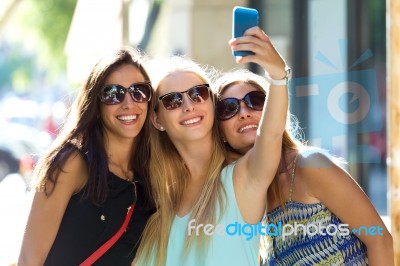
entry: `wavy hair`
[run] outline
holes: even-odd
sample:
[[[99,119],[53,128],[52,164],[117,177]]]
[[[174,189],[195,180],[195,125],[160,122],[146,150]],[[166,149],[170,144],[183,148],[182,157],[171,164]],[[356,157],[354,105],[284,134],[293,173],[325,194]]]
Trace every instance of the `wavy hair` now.
[[[121,48],[97,62],[84,82],[72,106],[61,131],[59,135],[50,149],[40,160],[35,169],[35,177],[37,181],[36,188],[38,190],[44,191],[47,195],[51,194],[57,184],[58,174],[63,171],[62,167],[71,154],[77,151],[82,155],[85,160],[88,170],[88,180],[84,188],[83,197],[91,200],[95,205],[100,205],[106,200],[108,193],[108,184],[107,180],[108,172],[108,161],[104,144],[104,128],[100,115],[100,107],[101,103],[98,96],[109,75],[119,68],[124,65],[131,65],[137,68],[143,76],[146,81],[150,81],[149,77],[143,65],[144,60],[144,56],[139,50],[127,47]],[[138,136],[136,137],[134,151],[130,160],[133,169],[145,176],[144,180],[148,195],[149,200],[148,205],[152,204],[150,194],[150,182],[148,179],[148,165],[150,158],[149,140],[150,116],[148,111],[144,125]]]
[[[157,207],[157,211],[150,219],[145,229],[141,243],[138,252],[138,257],[148,263],[151,255],[153,254],[155,259],[154,265],[164,265],[166,261],[166,254],[171,225],[176,214],[176,210],[182,199],[183,192],[186,186],[187,181],[190,177],[189,170],[183,162],[183,159],[166,133],[153,128],[150,130],[151,146],[150,174],[154,191],[153,195],[157,195],[155,202]],[[191,219],[195,219],[197,223],[215,223],[219,217],[216,217],[216,207],[218,203],[222,211],[224,208],[225,192],[219,177],[222,169],[226,164],[224,147],[220,137],[216,120],[214,120],[212,131],[213,149],[204,187],[191,212]],[[187,72],[196,74],[204,83],[210,83],[208,76],[210,71],[198,65],[192,61],[181,57],[174,57],[169,59],[153,62],[157,72],[150,73],[154,86],[154,95],[156,99],[159,96],[157,92],[163,79],[170,74],[178,72]],[[193,235],[187,237],[185,247],[184,256],[193,242],[196,241],[200,251],[205,249],[207,238],[202,235],[195,239]],[[151,109],[158,113],[156,102]],[[213,95],[213,101],[215,101],[215,96]],[[149,67],[150,70],[154,68]]]
[[[281,159],[275,176],[268,190],[268,193],[273,193],[275,198],[279,199],[280,204],[284,207],[284,202],[283,195],[278,186],[278,177],[280,174],[289,172],[288,168],[290,163],[287,162],[285,154],[291,151],[298,151],[303,147],[303,143],[297,139],[301,135],[297,119],[288,112],[288,121],[291,122],[286,124],[286,128],[283,134],[281,154]],[[233,71],[220,74],[214,81],[212,86],[216,91],[217,99],[220,99],[222,94],[231,87],[238,84],[247,84],[260,91],[263,91],[268,98],[269,89],[269,85],[266,79],[259,75],[253,73],[246,69],[239,69]],[[242,156],[226,142],[225,145],[227,150],[232,153],[234,158]]]

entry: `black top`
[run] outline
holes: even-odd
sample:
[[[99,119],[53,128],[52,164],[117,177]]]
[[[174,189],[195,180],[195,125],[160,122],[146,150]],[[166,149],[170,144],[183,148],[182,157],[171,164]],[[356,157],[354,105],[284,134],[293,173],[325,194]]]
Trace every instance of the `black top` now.
[[[109,195],[105,203],[101,206],[97,206],[93,204],[88,200],[83,200],[82,197],[83,190],[72,197],[67,207],[55,240],[51,248],[44,265],[71,266],[78,265],[88,257],[99,247],[116,233],[121,226],[126,216],[127,208],[135,201],[134,184],[124,180],[109,172],[108,178],[109,184]],[[121,237],[94,265],[131,265],[136,253],[140,237],[147,221],[149,217],[155,210],[144,207],[146,194],[143,180],[139,174],[135,173],[135,180],[137,188],[137,200],[134,211],[126,231]]]

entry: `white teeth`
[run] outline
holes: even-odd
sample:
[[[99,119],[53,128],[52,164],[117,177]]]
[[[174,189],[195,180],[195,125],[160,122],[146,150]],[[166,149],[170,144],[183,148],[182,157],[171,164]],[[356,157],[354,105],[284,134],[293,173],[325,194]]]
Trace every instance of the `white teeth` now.
[[[195,118],[188,120],[182,122],[182,124],[186,125],[193,124],[201,120],[201,119],[202,118],[199,117]]]
[[[135,120],[137,116],[135,115],[126,115],[122,116],[120,116],[116,117],[120,120],[125,121]]]
[[[243,133],[241,132],[254,128],[258,128],[258,126],[256,125],[248,125],[239,129],[239,133]]]

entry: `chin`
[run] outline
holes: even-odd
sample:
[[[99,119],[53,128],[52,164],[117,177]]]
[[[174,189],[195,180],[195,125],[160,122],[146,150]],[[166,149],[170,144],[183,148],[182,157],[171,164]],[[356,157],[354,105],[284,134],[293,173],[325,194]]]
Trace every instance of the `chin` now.
[[[243,147],[252,146],[255,144],[256,137],[254,134],[253,136],[249,136],[242,141],[242,145]]]
[[[244,155],[244,154],[254,146],[254,140],[253,142],[249,141],[245,141],[247,142],[242,142],[238,144],[240,145],[231,146],[233,149],[239,152]]]

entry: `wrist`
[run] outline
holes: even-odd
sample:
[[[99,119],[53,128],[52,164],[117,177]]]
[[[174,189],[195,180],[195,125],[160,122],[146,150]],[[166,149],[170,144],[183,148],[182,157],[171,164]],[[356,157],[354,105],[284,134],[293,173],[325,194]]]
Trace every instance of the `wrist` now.
[[[291,79],[292,75],[292,71],[290,67],[286,66],[285,69],[286,74],[283,78],[279,79],[272,78],[266,71],[266,78],[268,82],[272,85],[281,86],[287,86],[289,82]]]

